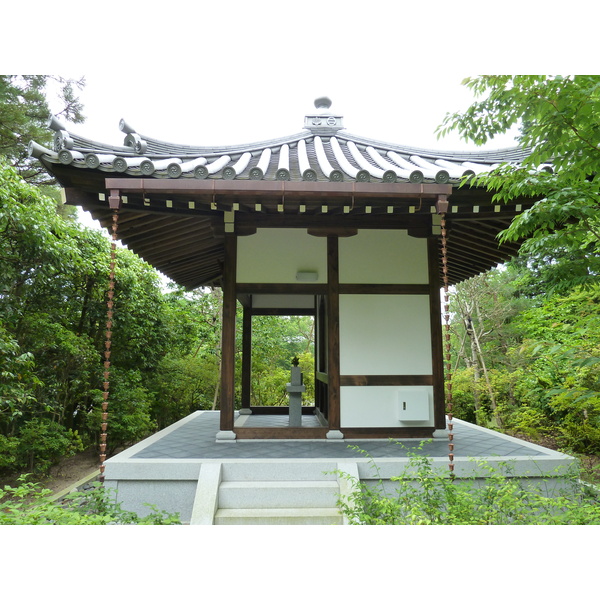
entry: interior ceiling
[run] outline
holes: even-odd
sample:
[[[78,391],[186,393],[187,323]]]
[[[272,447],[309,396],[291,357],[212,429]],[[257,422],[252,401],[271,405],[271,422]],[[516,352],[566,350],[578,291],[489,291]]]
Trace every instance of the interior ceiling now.
[[[121,242],[155,268],[177,283],[190,289],[204,285],[219,285],[223,266],[224,212],[234,210],[236,234],[241,235],[251,234],[257,226],[299,227],[316,230],[362,227],[378,229],[407,228],[412,235],[423,236],[430,230],[433,201],[420,198],[398,200],[378,193],[382,184],[375,184],[373,196],[364,193],[361,197],[328,196],[326,192],[297,194],[284,197],[262,196],[257,192],[214,196],[208,194],[172,193],[128,193],[119,213],[117,237]],[[514,216],[534,202],[510,206],[493,204],[489,193],[483,190],[464,187],[452,189],[447,220],[447,258],[449,283],[453,284],[483,272],[507,260],[518,252],[519,244],[498,244],[497,235],[507,228]],[[111,229],[113,213],[106,200],[99,199],[99,194],[107,195],[105,178],[102,173],[47,164],[66,191],[69,204],[79,204],[106,228]]]

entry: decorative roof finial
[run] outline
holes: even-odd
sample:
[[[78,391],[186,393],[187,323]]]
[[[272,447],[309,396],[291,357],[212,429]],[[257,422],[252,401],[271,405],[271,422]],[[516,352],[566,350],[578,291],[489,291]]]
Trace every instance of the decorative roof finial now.
[[[326,96],[315,98],[314,105],[317,110],[305,116],[305,123],[304,128],[309,130],[313,133],[320,135],[331,135],[344,128],[342,115],[331,113],[330,109],[332,102],[330,98]]]
[[[324,96],[316,99],[315,99],[314,103],[315,107],[319,110],[328,110],[331,106],[332,102],[330,98]]]

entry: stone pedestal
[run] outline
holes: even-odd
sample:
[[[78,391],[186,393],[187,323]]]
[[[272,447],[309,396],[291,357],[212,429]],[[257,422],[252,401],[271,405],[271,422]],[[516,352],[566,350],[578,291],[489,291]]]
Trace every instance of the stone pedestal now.
[[[237,437],[236,435],[233,431],[227,430],[220,430],[216,435],[216,442],[235,442]]]
[[[289,398],[289,427],[302,427],[302,395],[305,391],[305,387],[302,383],[302,374],[300,368],[297,366],[292,366],[291,371],[291,383],[287,384],[286,388]]]

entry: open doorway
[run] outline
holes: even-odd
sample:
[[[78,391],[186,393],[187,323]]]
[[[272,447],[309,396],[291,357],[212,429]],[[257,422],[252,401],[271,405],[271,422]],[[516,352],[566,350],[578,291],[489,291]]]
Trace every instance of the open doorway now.
[[[313,315],[255,315],[252,319],[251,371],[250,384],[250,407],[286,407],[288,403],[286,386],[290,381],[290,370],[293,358],[298,358],[306,390],[302,398],[304,407],[314,407],[315,403],[314,389],[315,371],[315,320]]]
[[[317,312],[318,296],[313,293],[291,293],[279,286],[278,290],[271,293],[264,291],[254,294],[250,289],[239,298],[243,308],[241,384],[241,406],[239,416],[234,425],[234,431],[239,439],[325,439],[328,429],[327,419],[315,400],[317,378],[315,357],[319,327]],[[302,373],[304,390],[293,392],[302,394],[300,407],[293,401],[294,410],[290,411],[290,396],[287,387],[291,382],[293,358],[297,358]],[[290,421],[292,411],[295,419]],[[296,419],[299,415],[300,425]]]

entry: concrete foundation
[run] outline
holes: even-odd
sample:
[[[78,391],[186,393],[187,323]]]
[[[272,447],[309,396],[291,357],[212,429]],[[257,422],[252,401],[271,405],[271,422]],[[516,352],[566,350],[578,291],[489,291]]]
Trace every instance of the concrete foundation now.
[[[226,444],[216,442],[219,425],[219,412],[208,411],[195,413],[105,462],[105,485],[114,489],[123,508],[145,516],[151,509],[146,505],[153,505],[162,510],[179,513],[184,524],[342,524],[343,520],[336,507],[337,499],[350,493],[348,480],[337,475],[343,472],[371,485],[382,480],[385,487],[392,492],[394,485],[390,478],[400,475],[410,462],[409,454],[418,451],[430,458],[435,469],[448,470],[447,438],[441,430],[419,450],[419,440],[390,441],[384,440],[364,440],[333,444],[326,441],[276,440],[267,441],[233,440]],[[489,473],[481,462],[531,484],[544,486],[549,493],[576,461],[570,456],[454,419],[454,471],[457,477],[479,477],[483,481]],[[250,426],[253,418],[250,414],[245,422]]]

